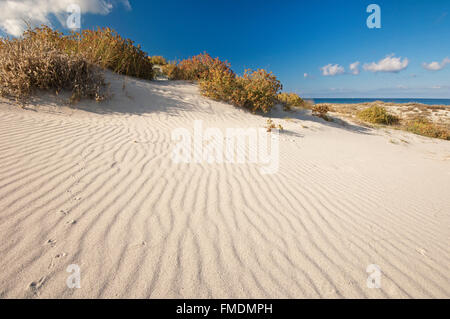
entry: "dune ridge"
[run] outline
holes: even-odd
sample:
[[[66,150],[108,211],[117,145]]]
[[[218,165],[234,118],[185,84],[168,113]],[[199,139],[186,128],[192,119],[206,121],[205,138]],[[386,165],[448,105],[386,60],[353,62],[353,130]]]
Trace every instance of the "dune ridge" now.
[[[200,96],[196,85],[185,82],[151,82],[107,74],[114,95],[111,101],[99,104],[82,100],[76,110],[62,105],[58,98],[42,96],[22,110],[4,101],[0,103],[0,271],[0,298],[7,298],[404,298],[450,298],[450,195],[450,143],[392,130],[378,130],[327,122],[304,113],[275,112],[270,116],[286,130],[280,134],[280,171],[273,175],[261,175],[257,164],[175,164],[170,160],[174,144],[171,131],[180,127],[191,129],[195,120],[204,120],[204,127],[264,127],[266,118]],[[369,264],[379,265],[382,271],[382,289],[369,289],[366,284]],[[68,289],[66,267],[77,263],[81,269],[81,289]]]

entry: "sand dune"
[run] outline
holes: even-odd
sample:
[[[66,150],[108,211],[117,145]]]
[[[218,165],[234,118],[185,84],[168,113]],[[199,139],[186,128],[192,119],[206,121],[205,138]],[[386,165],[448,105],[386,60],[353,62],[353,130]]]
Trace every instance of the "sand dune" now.
[[[280,135],[280,166],[278,174],[262,175],[257,164],[176,164],[170,159],[174,144],[170,135],[176,127],[192,128],[195,120],[203,120],[204,127],[264,127],[266,118],[201,97],[195,85],[182,82],[149,82],[109,75],[114,97],[107,103],[80,102],[77,110],[61,105],[60,99],[42,96],[24,110],[3,100],[0,107],[0,297],[53,298],[315,298],[415,298],[450,297],[450,143],[392,130],[372,130],[348,124],[329,123],[302,113],[275,112],[272,117],[286,129]],[[382,270],[381,289],[368,289],[366,267],[371,264],[377,264]],[[81,270],[81,289],[69,289],[66,285],[69,264],[78,264]]]

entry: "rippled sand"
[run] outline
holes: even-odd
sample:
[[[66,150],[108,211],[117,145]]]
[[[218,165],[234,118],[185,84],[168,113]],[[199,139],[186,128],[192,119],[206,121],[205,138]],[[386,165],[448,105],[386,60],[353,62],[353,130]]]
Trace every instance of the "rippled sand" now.
[[[280,169],[276,175],[262,175],[257,164],[174,164],[170,157],[175,143],[170,139],[173,128],[192,128],[195,120],[204,120],[204,127],[264,127],[266,118],[200,97],[196,85],[182,82],[149,82],[110,76],[114,96],[108,104],[79,103],[80,110],[71,109],[48,97],[42,98],[23,110],[4,101],[0,105],[0,298],[55,298],[166,298],[175,297],[198,298],[299,298],[450,297],[450,143],[390,130],[370,130],[355,126],[324,122],[305,113],[274,113],[274,120],[286,129],[280,136]],[[366,267],[371,264],[377,264],[382,270],[381,289],[368,289]],[[66,285],[69,264],[78,264],[81,270],[81,289],[69,289]]]

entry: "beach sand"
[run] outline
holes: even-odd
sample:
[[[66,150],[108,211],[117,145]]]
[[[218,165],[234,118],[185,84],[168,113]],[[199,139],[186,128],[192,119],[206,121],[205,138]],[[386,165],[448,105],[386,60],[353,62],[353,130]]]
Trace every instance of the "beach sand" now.
[[[149,82],[108,74],[113,97],[106,103],[80,101],[75,110],[61,102],[61,98],[42,96],[23,109],[2,99],[0,106],[0,298],[425,298],[450,298],[450,142],[387,129],[373,129],[327,122],[303,112],[290,113],[275,111],[270,117],[285,129],[280,135],[280,168],[275,175],[262,175],[257,164],[212,164],[204,163],[176,164],[170,159],[174,146],[171,135],[175,128],[193,128],[194,120],[202,120],[204,128],[215,127],[224,131],[229,127],[264,127],[268,118],[201,97],[196,85],[184,82]],[[69,289],[66,284],[71,263],[80,266],[81,289]],[[367,288],[368,265],[378,265],[381,271],[381,288]]]

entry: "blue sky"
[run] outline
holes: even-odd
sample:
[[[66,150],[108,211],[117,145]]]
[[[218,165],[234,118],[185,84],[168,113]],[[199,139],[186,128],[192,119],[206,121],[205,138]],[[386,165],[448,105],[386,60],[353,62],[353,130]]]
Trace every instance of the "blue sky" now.
[[[282,82],[286,91],[294,91],[305,97],[421,97],[450,98],[450,59],[450,40],[450,1],[442,0],[378,0],[366,1],[362,0],[258,1],[234,0],[222,1],[216,0],[162,1],[90,0],[101,4],[110,4],[107,10],[93,9],[82,15],[82,27],[109,26],[142,45],[145,51],[152,55],[162,55],[170,60],[186,58],[204,51],[229,61],[236,72],[241,73],[247,68],[264,68],[273,72]],[[365,23],[369,15],[365,10],[370,3],[378,4],[381,9],[381,29],[369,29]],[[357,76],[352,74],[349,65],[359,61]],[[57,27],[62,27],[50,14],[49,20]],[[332,64],[325,74],[322,67]],[[428,63],[427,70],[422,63]],[[41,0],[25,0],[31,2]]]

